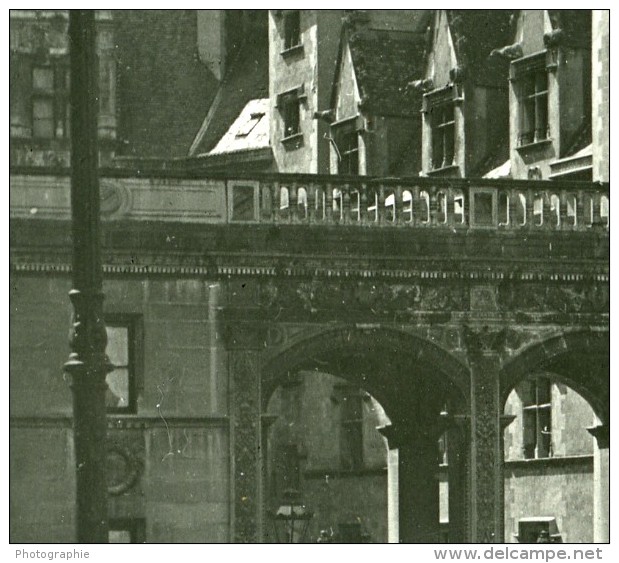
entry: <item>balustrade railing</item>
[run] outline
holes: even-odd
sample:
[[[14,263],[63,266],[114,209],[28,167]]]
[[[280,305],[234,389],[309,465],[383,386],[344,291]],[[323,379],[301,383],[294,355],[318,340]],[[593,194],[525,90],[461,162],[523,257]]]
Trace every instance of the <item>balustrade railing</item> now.
[[[205,175],[172,171],[158,171],[150,175],[137,176],[131,171],[109,169],[102,176],[102,186],[107,195],[101,210],[104,220],[125,219],[217,223],[256,223],[290,225],[356,226],[370,228],[428,228],[457,230],[478,229],[511,230],[608,231],[610,218],[609,185],[605,183],[557,181],[438,178],[381,178],[328,175],[261,174],[251,175]],[[70,217],[69,176],[31,169],[11,174],[11,217],[61,219]]]
[[[258,209],[244,220],[295,225],[355,225],[369,227],[400,227],[466,229],[471,228],[509,230],[535,229],[575,231],[595,228],[609,229],[610,210],[608,185],[576,182],[480,181],[438,181],[416,180],[338,179],[330,180],[323,176],[314,181],[283,176],[280,180],[234,181],[240,186],[251,184],[258,193],[253,199],[260,204]],[[233,203],[238,200],[233,197],[228,200]],[[235,217],[234,211],[228,216]]]

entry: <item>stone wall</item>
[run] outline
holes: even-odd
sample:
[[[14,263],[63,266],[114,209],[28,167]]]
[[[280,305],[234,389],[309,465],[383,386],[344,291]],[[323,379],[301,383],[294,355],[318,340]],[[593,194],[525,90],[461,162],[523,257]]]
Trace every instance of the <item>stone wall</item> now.
[[[130,314],[142,317],[144,361],[143,388],[138,397],[136,414],[108,415],[108,446],[117,453],[112,480],[131,481],[131,471],[137,471],[137,478],[121,492],[110,495],[110,518],[144,518],[146,542],[229,542],[229,472],[227,356],[215,325],[219,285],[202,279],[172,280],[114,278],[104,280],[105,314]],[[10,376],[12,428],[11,450],[11,540],[17,542],[44,542],[73,541],[75,494],[70,389],[61,369],[69,354],[67,338],[70,320],[69,279],[61,276],[13,275],[11,282],[11,311]]]
[[[609,50],[610,46],[609,31],[609,10],[592,10],[592,35],[593,39],[592,54],[592,69],[593,145],[593,181],[609,181],[610,165],[609,151],[610,133],[609,100],[610,76]]]

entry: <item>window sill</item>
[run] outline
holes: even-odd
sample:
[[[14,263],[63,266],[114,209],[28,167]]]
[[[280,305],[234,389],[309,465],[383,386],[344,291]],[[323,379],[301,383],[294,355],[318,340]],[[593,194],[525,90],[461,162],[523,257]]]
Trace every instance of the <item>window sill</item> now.
[[[519,152],[524,152],[524,153],[533,151],[551,144],[553,139],[549,137],[548,138],[530,143],[524,145],[520,145],[515,148]]]
[[[457,165],[450,165],[444,167],[430,170],[425,173],[429,176],[445,176],[452,175],[456,172],[459,177],[460,167]]]
[[[281,142],[287,149],[294,148],[298,148],[302,145],[303,137],[303,133],[298,133],[285,137],[281,138]]]
[[[561,465],[592,463],[593,459],[593,456],[588,454],[583,454],[579,455],[559,456],[540,458],[522,459],[505,459],[505,467],[520,468],[538,466]]]
[[[303,53],[304,51],[304,47],[302,43],[298,43],[300,44],[287,48],[280,52],[281,56],[285,58],[293,56],[296,53]]]

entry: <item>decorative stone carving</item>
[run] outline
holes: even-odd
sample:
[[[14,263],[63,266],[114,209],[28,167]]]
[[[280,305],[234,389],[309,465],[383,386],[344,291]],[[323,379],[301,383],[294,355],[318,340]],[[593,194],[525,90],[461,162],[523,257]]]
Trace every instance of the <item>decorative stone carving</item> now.
[[[119,495],[129,490],[134,487],[139,478],[142,471],[142,462],[129,448],[116,444],[108,445],[106,457],[107,471],[107,488],[108,494],[115,496]]]
[[[473,438],[475,442],[475,458],[472,462],[475,468],[476,537],[476,541],[484,543],[490,543],[503,540],[501,532],[502,528],[502,500],[500,492],[497,488],[497,479],[496,472],[500,467],[499,451],[498,444],[500,438],[499,434],[501,426],[497,410],[498,380],[497,375],[494,371],[495,363],[491,358],[487,358],[474,368],[473,380],[475,403],[475,415],[472,419],[473,429]]]
[[[609,285],[605,284],[590,282],[570,283],[572,284],[560,283],[551,284],[545,283],[518,283],[507,281],[499,285],[498,300],[499,310],[509,312],[530,312],[579,313],[608,313],[610,304],[609,297]]]
[[[347,310],[369,309],[373,315],[393,318],[395,313],[400,318],[409,314],[419,312],[443,312],[462,311],[468,309],[469,298],[467,288],[459,284],[432,285],[419,283],[407,284],[392,284],[376,281],[354,281],[314,279],[310,281],[301,280],[296,282],[287,280],[281,283],[270,280],[262,285],[261,301],[264,306],[272,311],[287,309],[294,309],[300,306],[303,311],[310,314]]]
[[[234,473],[234,541],[238,543],[253,543],[258,541],[258,525],[257,521],[259,512],[258,501],[259,481],[261,477],[260,442],[260,415],[261,411],[260,382],[260,355],[258,343],[264,344],[264,337],[261,325],[253,323],[230,323],[226,327],[228,345],[230,350],[229,363],[233,393],[232,401]]]
[[[463,324],[463,334],[465,345],[469,355],[469,359],[474,359],[481,355],[490,355],[494,353],[499,353],[504,352],[507,334],[507,329],[491,330],[488,326],[484,326],[480,329],[474,330]]]

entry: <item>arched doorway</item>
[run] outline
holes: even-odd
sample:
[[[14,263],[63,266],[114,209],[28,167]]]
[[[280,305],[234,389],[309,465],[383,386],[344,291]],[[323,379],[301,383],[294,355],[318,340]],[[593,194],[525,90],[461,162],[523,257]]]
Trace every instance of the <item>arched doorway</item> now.
[[[450,434],[449,501],[444,500],[444,511],[449,510],[450,536],[451,541],[464,541],[466,524],[465,479],[468,443],[456,418],[468,413],[468,369],[447,352],[432,343],[400,330],[369,328],[335,328],[297,342],[272,357],[262,368],[262,419],[272,425],[272,430],[263,430],[266,440],[264,447],[277,441],[271,434],[281,423],[273,421],[273,401],[279,402],[279,410],[289,422],[292,417],[290,402],[297,401],[297,412],[309,409],[300,397],[314,394],[314,400],[322,398],[324,411],[320,417],[311,412],[304,422],[294,422],[305,425],[302,432],[333,439],[349,421],[352,429],[355,412],[363,412],[357,402],[367,400],[367,411],[373,413],[373,422],[390,422],[381,429],[391,454],[383,453],[385,465],[392,467],[382,487],[394,490],[394,459],[397,469],[397,495],[390,497],[387,538],[407,542],[441,542],[440,507],[440,440],[444,445],[446,434]],[[303,393],[290,394],[286,407],[281,404],[287,386],[298,386],[301,377]],[[267,454],[265,483],[271,483],[275,453]],[[307,455],[307,446],[300,447],[293,438],[289,458]],[[370,437],[368,430],[360,437],[367,447],[382,443],[379,436]],[[383,540],[385,534],[376,527],[373,540]],[[356,437],[350,439],[347,447],[352,448]],[[337,411],[339,429],[333,425]],[[291,463],[295,474],[299,461]],[[274,494],[274,487],[268,488],[268,496]],[[269,497],[265,505],[278,501]],[[297,485],[298,476],[290,480]],[[373,530],[360,530],[371,535]],[[317,438],[307,437],[310,443]],[[332,393],[339,384],[339,391]]]
[[[506,541],[531,542],[543,528],[554,541],[585,542],[602,542],[608,540],[608,478],[609,345],[607,332],[580,331],[555,336],[528,348],[504,368],[501,377],[501,394],[506,416],[513,418],[513,422],[506,427],[504,437],[505,467],[505,517]]]

